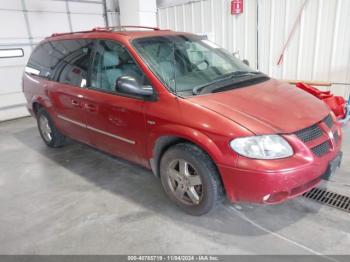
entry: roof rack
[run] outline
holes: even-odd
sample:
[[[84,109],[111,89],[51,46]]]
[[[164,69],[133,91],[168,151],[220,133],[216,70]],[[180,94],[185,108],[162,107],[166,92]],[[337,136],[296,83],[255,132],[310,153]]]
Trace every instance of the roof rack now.
[[[84,31],[80,31],[68,32],[58,33],[54,33],[50,36],[53,37],[59,36],[72,34],[79,33],[85,33],[92,32],[92,30],[88,30]]]
[[[119,29],[119,31],[126,31],[127,28],[134,28],[145,29],[149,29],[157,31],[160,30],[158,27],[139,26],[138,26],[111,26],[107,27],[96,27],[90,30],[80,31],[71,32],[55,33],[54,33],[50,36],[53,37],[59,36],[72,34],[79,33],[98,32],[111,31],[115,29]]]
[[[160,30],[158,27],[141,26],[135,26],[129,25],[131,26],[117,26],[101,27],[96,27],[91,30],[94,31],[112,31],[114,29],[120,29],[120,31],[123,31],[128,28],[132,28],[145,29],[149,29],[157,31]]]

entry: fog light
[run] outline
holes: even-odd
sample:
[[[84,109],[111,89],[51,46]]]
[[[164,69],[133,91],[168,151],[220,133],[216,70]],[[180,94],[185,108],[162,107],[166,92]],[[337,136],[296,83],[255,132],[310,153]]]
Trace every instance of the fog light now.
[[[270,194],[268,194],[263,197],[263,202],[265,202],[270,198]]]
[[[281,202],[287,199],[289,195],[289,193],[285,191],[280,191],[282,192],[278,192],[266,195],[263,198],[263,202],[269,204],[276,204]]]

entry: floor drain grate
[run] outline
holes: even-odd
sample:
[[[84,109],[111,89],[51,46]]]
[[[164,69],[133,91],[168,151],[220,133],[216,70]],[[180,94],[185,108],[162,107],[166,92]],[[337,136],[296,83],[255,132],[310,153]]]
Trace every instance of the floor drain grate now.
[[[305,193],[302,195],[305,197],[313,200],[327,205],[333,207],[349,212],[350,212],[350,197],[333,192],[327,190],[322,188],[313,188],[312,190]]]

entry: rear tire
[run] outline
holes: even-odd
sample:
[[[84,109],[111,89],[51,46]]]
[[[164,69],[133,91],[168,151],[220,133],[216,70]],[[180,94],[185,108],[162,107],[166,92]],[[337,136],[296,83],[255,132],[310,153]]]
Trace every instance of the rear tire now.
[[[167,194],[182,210],[191,215],[199,216],[207,213],[214,208],[217,204],[221,202],[223,194],[223,189],[219,175],[213,162],[209,156],[199,148],[197,146],[187,143],[181,143],[172,147],[165,152],[160,163],[160,171],[161,181],[164,189]]]
[[[40,135],[47,146],[51,147],[56,148],[63,146],[65,143],[65,136],[61,134],[55,126],[53,121],[49,114],[44,108],[40,108],[36,116],[37,118],[37,123]]]

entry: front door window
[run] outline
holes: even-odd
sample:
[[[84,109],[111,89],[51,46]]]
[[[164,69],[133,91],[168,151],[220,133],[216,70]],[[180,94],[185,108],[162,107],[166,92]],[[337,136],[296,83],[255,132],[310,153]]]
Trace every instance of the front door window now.
[[[100,40],[97,44],[93,63],[92,67],[91,82],[91,88],[96,89],[108,91],[115,91],[115,84],[117,79],[122,76],[131,76],[137,79],[140,83],[144,83],[146,79],[136,63],[127,50],[119,44],[113,41],[104,40]]]

